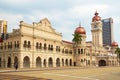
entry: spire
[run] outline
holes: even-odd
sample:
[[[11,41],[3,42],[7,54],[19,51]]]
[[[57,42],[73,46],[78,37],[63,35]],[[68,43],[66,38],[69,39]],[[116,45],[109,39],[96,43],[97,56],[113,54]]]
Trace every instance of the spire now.
[[[79,22],[79,27],[81,27],[81,22]]]
[[[101,17],[97,15],[99,14],[97,11],[97,9],[95,13],[94,15],[96,15],[92,18],[92,22],[96,21],[100,21],[101,19]]]
[[[95,15],[99,15],[99,14],[96,9]]]

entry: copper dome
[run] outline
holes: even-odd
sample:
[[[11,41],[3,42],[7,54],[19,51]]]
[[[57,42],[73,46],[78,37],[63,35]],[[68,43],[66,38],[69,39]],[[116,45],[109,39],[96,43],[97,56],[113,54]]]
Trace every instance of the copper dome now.
[[[118,43],[114,41],[114,43],[113,41],[111,45],[114,47],[118,46]]]
[[[97,15],[99,15],[99,12],[98,14],[96,10],[95,15],[92,19],[92,22],[96,21],[100,21],[101,19],[101,17]]]
[[[77,27],[75,31],[75,33],[84,34],[86,34],[86,32],[84,28],[85,27]]]

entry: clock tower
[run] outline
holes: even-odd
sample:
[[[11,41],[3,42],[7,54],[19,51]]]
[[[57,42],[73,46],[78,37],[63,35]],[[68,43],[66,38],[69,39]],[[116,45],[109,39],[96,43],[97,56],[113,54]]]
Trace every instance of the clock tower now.
[[[101,17],[97,15],[99,15],[97,11],[96,10],[95,15],[92,19],[91,28],[92,36],[92,40],[93,46],[99,47],[103,45],[103,43],[102,40],[103,42],[102,37],[102,26]]]

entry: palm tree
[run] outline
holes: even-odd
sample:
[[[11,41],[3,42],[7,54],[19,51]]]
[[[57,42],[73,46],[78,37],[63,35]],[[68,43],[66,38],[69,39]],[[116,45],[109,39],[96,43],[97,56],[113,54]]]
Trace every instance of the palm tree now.
[[[80,43],[81,45],[82,37],[79,33],[77,33],[73,34],[74,38],[71,40],[73,41],[75,46],[76,46]]]
[[[82,37],[79,33],[75,33],[73,34],[74,38],[72,40],[74,44],[75,54],[76,58],[76,62],[74,62],[75,67],[77,63],[77,59],[78,51],[77,50],[78,44],[81,44],[82,38]]]
[[[116,48],[115,53],[116,53],[119,60],[119,64],[120,62],[120,48],[118,48],[120,47]]]

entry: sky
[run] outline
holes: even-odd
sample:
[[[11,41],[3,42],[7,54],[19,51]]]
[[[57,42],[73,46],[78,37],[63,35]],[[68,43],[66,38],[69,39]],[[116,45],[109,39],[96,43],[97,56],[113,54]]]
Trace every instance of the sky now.
[[[120,0],[0,0],[0,19],[2,19],[8,21],[8,32],[12,32],[12,29],[16,29],[19,28],[19,22],[22,21],[31,24],[34,22],[38,22],[44,18],[46,18],[50,21],[53,28],[56,29],[57,32],[62,33],[63,37],[63,40],[72,41],[73,36],[72,35],[77,27],[79,27],[79,24],[81,24],[81,26],[85,28],[87,36],[87,41],[91,41],[92,40],[91,35],[91,22],[95,12],[97,11],[102,19],[111,18],[109,17],[113,18],[114,32],[114,39],[120,46],[120,36],[119,38],[120,32],[120,9],[119,11],[120,4]]]

